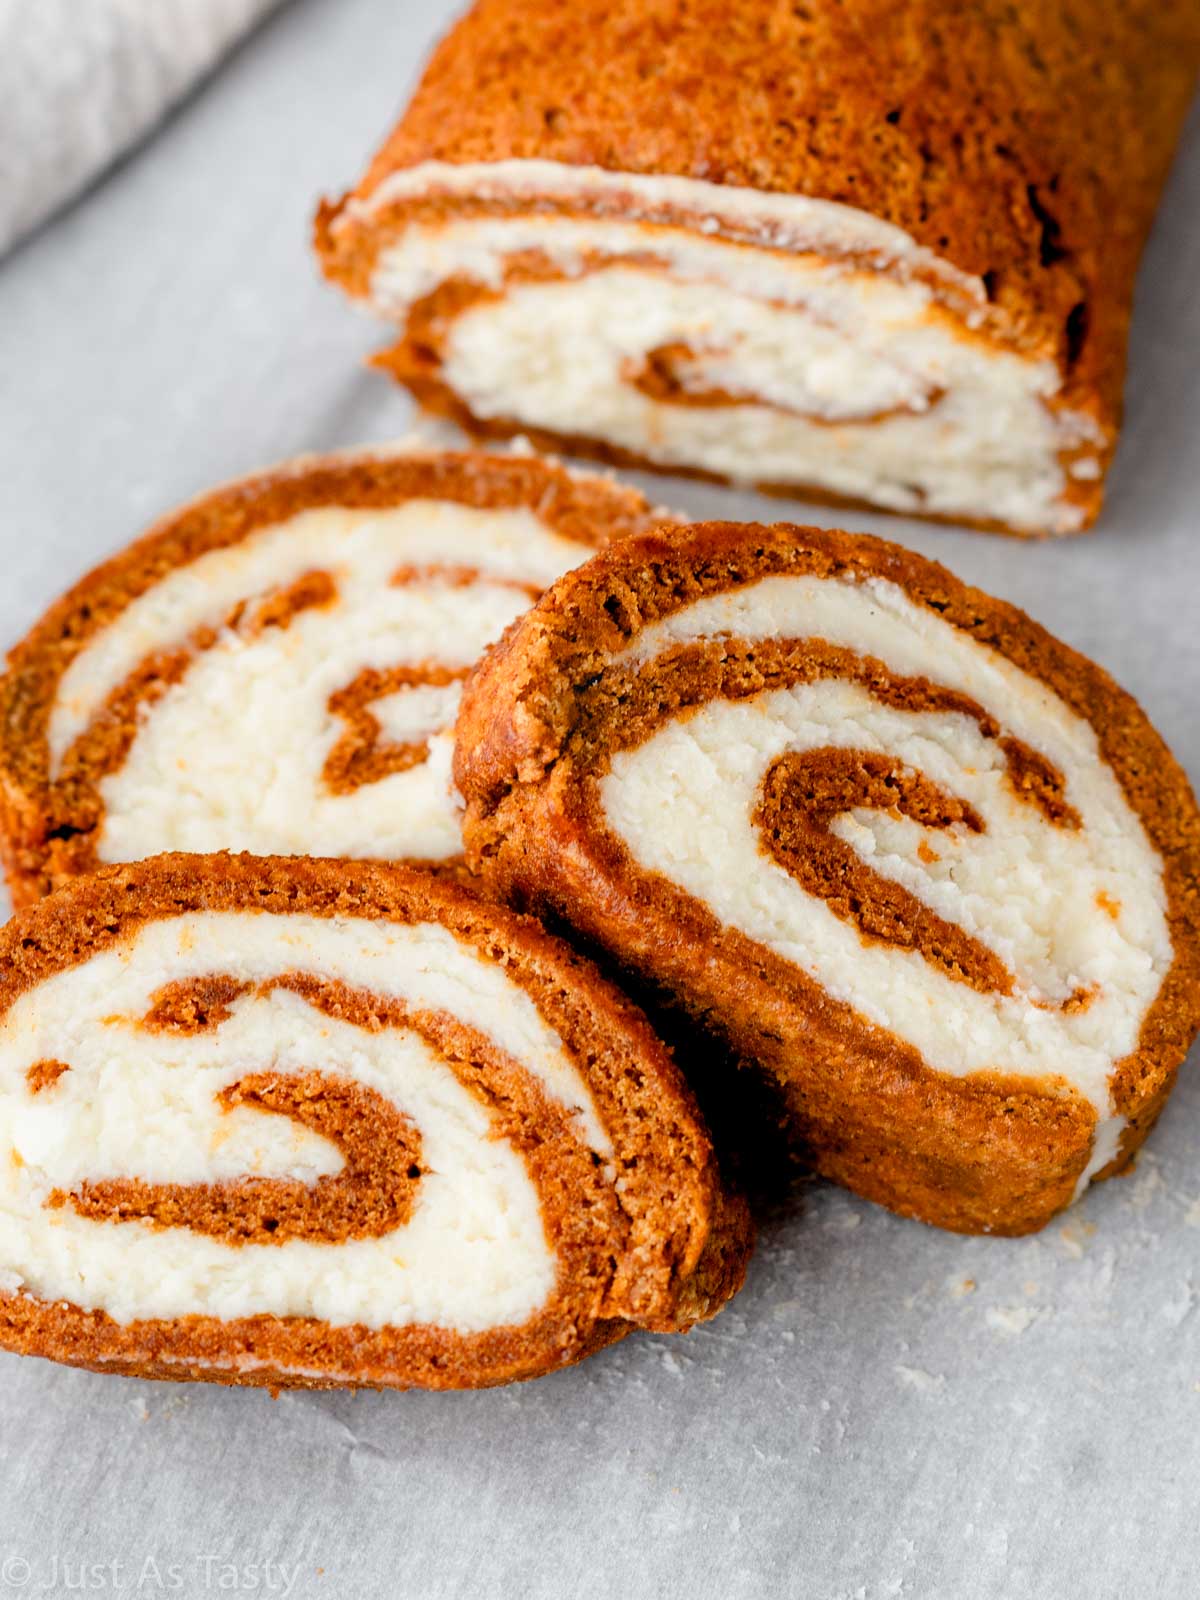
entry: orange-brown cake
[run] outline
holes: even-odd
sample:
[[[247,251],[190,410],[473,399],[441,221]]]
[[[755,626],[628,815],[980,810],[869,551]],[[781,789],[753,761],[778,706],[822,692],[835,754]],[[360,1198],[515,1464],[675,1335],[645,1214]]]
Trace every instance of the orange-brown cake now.
[[[517,904],[554,912],[665,992],[773,1078],[819,1171],[896,1210],[955,1230],[1018,1233],[1039,1227],[1090,1183],[1124,1168],[1158,1114],[1200,1021],[1200,815],[1184,774],[1135,702],[1098,668],[1012,607],[964,585],[939,566],[879,540],[808,528],[714,523],[637,535],[562,578],[485,659],[467,687],[457,729],[455,773],[466,803],[467,854]]]
[[[482,649],[555,578],[607,541],[649,524],[649,507],[636,491],[532,457],[411,450],[305,459],[218,490],[164,519],[150,533],[77,584],[12,652],[0,689],[0,848],[18,904],[96,863],[130,860],[173,849],[392,858],[442,865],[460,856],[459,805],[450,779],[452,728],[463,677]]]
[[[316,239],[326,274],[402,329],[396,348],[380,360],[427,406],[486,436],[519,431],[601,456],[1031,534],[1076,532],[1095,519],[1118,428],[1132,285],[1200,59],[1200,6],[1156,0],[903,0],[740,0],[480,0],[438,47],[408,109],[353,193],[320,211]]]
[[[0,935],[0,1347],[109,1372],[275,1386],[477,1387],[536,1376],[574,1362],[637,1327],[674,1332],[715,1313],[740,1285],[752,1239],[747,1212],[722,1193],[709,1141],[686,1086],[642,1015],[583,961],[529,920],[486,904],[432,874],[369,863],[177,854],[85,876],[17,916]]]

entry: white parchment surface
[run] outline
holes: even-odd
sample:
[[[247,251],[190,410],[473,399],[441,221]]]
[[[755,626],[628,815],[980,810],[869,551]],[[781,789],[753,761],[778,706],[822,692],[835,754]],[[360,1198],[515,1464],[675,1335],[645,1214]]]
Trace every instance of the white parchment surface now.
[[[1040,1237],[1014,1242],[959,1239],[893,1218],[826,1186],[810,1185],[769,1219],[744,1295],[714,1323],[682,1339],[636,1336],[578,1369],[519,1389],[469,1395],[267,1395],[116,1380],[0,1356],[0,1597],[12,1593],[281,1594],[337,1600],[575,1600],[687,1596],[739,1600],[1185,1600],[1200,1587],[1200,1065],[1193,1061],[1133,1177],[1106,1185]],[[278,12],[152,141],[0,265],[0,637],[11,643],[65,585],[164,510],[218,481],[298,452],[398,436],[412,426],[407,399],[359,363],[381,332],[319,281],[306,242],[314,199],[351,181],[401,105],[420,58],[449,12],[442,0],[300,0]],[[1022,607],[1103,664],[1138,696],[1196,779],[1200,758],[1200,121],[1195,117],[1141,278],[1125,439],[1103,527],[1087,540],[1038,546],[856,514],[852,523],[900,539]],[[650,491],[689,512],[837,521],[835,514],[664,479]]]

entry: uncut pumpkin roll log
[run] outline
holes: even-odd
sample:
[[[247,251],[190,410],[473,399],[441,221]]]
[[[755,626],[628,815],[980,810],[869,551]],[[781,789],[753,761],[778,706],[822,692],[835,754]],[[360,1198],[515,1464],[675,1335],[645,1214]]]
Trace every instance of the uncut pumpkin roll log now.
[[[1016,1234],[1040,1227],[1096,1180],[1124,1169],[1158,1115],[1200,1023],[1200,815],[1186,777],[1139,707],[1105,673],[1014,608],[961,583],[943,568],[882,540],[810,528],[716,523],[636,535],[558,581],[476,668],[461,707],[455,745],[468,857],[498,896],[562,920],[708,1029],[779,1089],[797,1139],[822,1173],[899,1212],[960,1231]]]
[[[273,1386],[477,1387],[528,1378],[568,1365],[637,1328],[679,1332],[716,1313],[741,1284],[753,1237],[747,1208],[723,1189],[708,1136],[683,1079],[642,1015],[580,958],[537,926],[424,871],[342,861],[176,855],[97,871],[22,912],[0,933],[0,1347],[114,1373]]]
[[[463,677],[481,650],[556,577],[609,540],[650,524],[650,506],[633,490],[535,457],[413,449],[306,458],[216,490],[176,512],[79,582],[12,651],[0,687],[0,848],[18,904],[95,865],[177,849],[408,859],[451,872],[461,868],[460,807],[450,778],[451,734]]]
[[[396,348],[378,359],[426,405],[484,436],[521,432],[599,456],[1028,534],[1073,533],[1094,521],[1117,436],[1133,280],[1200,61],[1200,15],[1194,6],[1078,0],[1012,6],[999,0],[812,0],[811,4],[661,0],[480,0],[437,47],[408,108],[353,192],[318,214],[317,245],[327,275],[400,327]]]

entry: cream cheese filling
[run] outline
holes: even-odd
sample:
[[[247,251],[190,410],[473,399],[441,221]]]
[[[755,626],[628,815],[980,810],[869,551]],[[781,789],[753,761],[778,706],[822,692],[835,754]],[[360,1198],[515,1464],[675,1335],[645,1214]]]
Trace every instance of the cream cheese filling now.
[[[552,1293],[557,1271],[534,1186],[521,1153],[496,1136],[491,1116],[418,1034],[400,1027],[370,1032],[329,1017],[292,992],[245,993],[217,1027],[190,1037],[138,1027],[157,989],[174,980],[219,973],[254,984],[297,971],[446,1012],[479,1029],[535,1076],[550,1100],[567,1108],[583,1141],[607,1160],[612,1148],[585,1081],[527,995],[498,968],[435,923],[410,926],[361,919],[210,912],[157,921],[18,998],[0,1026],[0,1234],[0,1265],[40,1297],[104,1310],[118,1321],[203,1314],[226,1319],[264,1314],[313,1317],[338,1325],[434,1324],[470,1333],[527,1320]],[[383,1236],[333,1244],[301,1240],[235,1246],[182,1227],[99,1221],[43,1203],[51,1190],[115,1176],[181,1184],[285,1175],[308,1183],[342,1168],[334,1145],[285,1117],[241,1107],[222,1111],[216,1097],[223,1088],[256,1071],[315,1071],[354,1079],[384,1095],[415,1123],[421,1135],[423,1172],[408,1223]],[[34,1094],[24,1076],[30,1065],[48,1057],[70,1067],[50,1088]]]
[[[770,577],[740,589],[706,597],[643,631],[618,663],[648,662],[672,643],[722,636],[819,638],[880,659],[897,675],[925,677],[975,699],[1002,727],[1050,759],[1066,777],[1066,797],[1083,819],[1078,829],[1055,826],[1006,782],[1003,754],[968,715],[903,711],[882,705],[856,683],[827,679],[736,701],[715,700],[663,726],[642,745],[617,754],[600,786],[604,815],[641,865],[664,875],[710,907],[716,915],[810,975],[829,993],[916,1048],[930,1067],[955,1076],[986,1070],[1036,1077],[1060,1074],[1096,1108],[1099,1121],[1089,1176],[1114,1155],[1123,1122],[1113,1106],[1109,1079],[1115,1063],[1135,1048],[1142,1022],[1173,960],[1161,861],[1099,751],[1094,730],[1045,685],[910,599],[892,583]],[[878,876],[892,879],[992,950],[1017,977],[1014,994],[983,993],[951,978],[914,951],[868,941],[762,851],[752,819],[764,773],[779,755],[829,746],[878,752],[899,760],[976,808],[986,831],[930,829],[876,810],[856,809],[835,820],[833,829]],[[1062,1009],[1061,1001],[1080,988],[1092,994],[1082,1009]]]
[[[441,376],[477,416],[598,439],[664,466],[701,467],[738,481],[810,485],[895,509],[999,520],[1027,530],[1072,531],[1084,514],[1067,499],[1061,452],[1100,442],[1089,418],[1051,406],[1062,381],[1053,361],[1027,359],[972,330],[986,306],[982,285],[926,251],[901,231],[853,208],[796,196],[764,195],[694,180],[605,173],[540,161],[456,167],[432,162],[392,176],[366,201],[348,207],[348,221],[370,217],[392,201],[433,193],[509,201],[515,213],[413,220],[382,248],[372,277],[371,300],[384,316],[403,321],[414,305],[444,282],[463,279],[495,292],[456,314],[444,336]],[[694,402],[648,393],[633,380],[657,352],[680,347],[692,353],[693,390],[725,391],[737,403]],[[507,266],[527,251],[548,259],[561,278],[504,285]],[[605,209],[596,217],[537,213],[538,195]],[[1072,463],[1072,477],[1095,477],[1101,466],[1086,451]]]
[[[725,233],[749,237],[783,251],[847,250],[867,257],[879,264],[895,264],[938,277],[981,308],[987,300],[980,282],[918,243],[902,229],[856,207],[801,195],[789,195],[674,175],[634,174],[539,159],[511,159],[494,162],[447,163],[433,160],[390,173],[365,199],[350,199],[345,211],[349,223],[367,222],[390,205],[432,194],[504,203],[513,199],[577,201],[661,224],[687,215],[703,235]]]
[[[100,781],[104,815],[97,846],[101,861],[123,861],[171,850],[245,849],[257,852],[438,859],[461,851],[460,802],[451,779],[452,730],[460,686],[414,684],[372,702],[383,740],[429,739],[427,760],[347,792],[334,792],[321,780],[325,762],[348,725],[328,704],[366,668],[433,665],[465,670],[531,601],[523,583],[540,589],[592,553],[590,548],[555,534],[531,510],[486,510],[422,498],[385,511],[336,508],[307,511],[176,569],[134,601],[88,642],[61,678],[48,726],[52,771],[107,699],[150,654],[184,645],[199,627],[219,627],[239,602],[267,597],[314,570],[329,572],[337,588],[333,604],[297,612],[286,628],[224,629],[213,646],[197,655],[179,681],[142,711],[136,736],[121,766]],[[479,576],[465,584],[453,568],[476,568]],[[402,583],[391,582],[399,568],[417,569]]]

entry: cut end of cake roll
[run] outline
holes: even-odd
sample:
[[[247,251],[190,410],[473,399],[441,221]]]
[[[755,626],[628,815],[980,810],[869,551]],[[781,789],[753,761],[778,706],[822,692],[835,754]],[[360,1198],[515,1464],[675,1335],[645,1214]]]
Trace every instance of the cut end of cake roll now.
[[[319,211],[315,238],[326,275],[402,330],[383,364],[428,408],[487,438],[518,432],[577,453],[1029,535],[1076,533],[1096,519],[1116,437],[1133,280],[1200,59],[1200,23],[1191,9],[1077,0],[1056,8],[910,3],[902,26],[873,0],[805,6],[582,0],[480,0],[437,49],[406,113],[353,193]]]
[[[551,910],[760,1065],[781,1091],[799,1138],[821,1172],[899,1212],[963,1232],[1029,1232],[1131,1158],[1159,1112],[1200,1022],[1200,815],[1185,776],[1139,708],[1106,674],[1011,607],[964,585],[939,566],[879,540],[801,527],[707,524],[637,536],[565,577],[513,629],[472,680],[460,717],[455,773],[466,800],[467,851],[496,891],[531,909]]]
[[[112,1373],[272,1386],[478,1387],[533,1377],[568,1365],[637,1328],[677,1331],[714,1314],[741,1284],[753,1236],[745,1205],[722,1190],[708,1137],[684,1082],[644,1017],[586,963],[530,920],[488,905],[429,873],[350,862],[182,855],[98,871],[20,914],[0,935],[0,1186],[0,1347]]]
[[[185,507],[77,584],[12,652],[0,689],[0,847],[18,905],[91,867],[177,850],[390,858],[455,871],[461,859],[460,806],[450,775],[453,724],[463,680],[479,654],[552,580],[609,541],[649,525],[651,508],[634,490],[530,456],[413,448],[305,459],[223,488]]]

